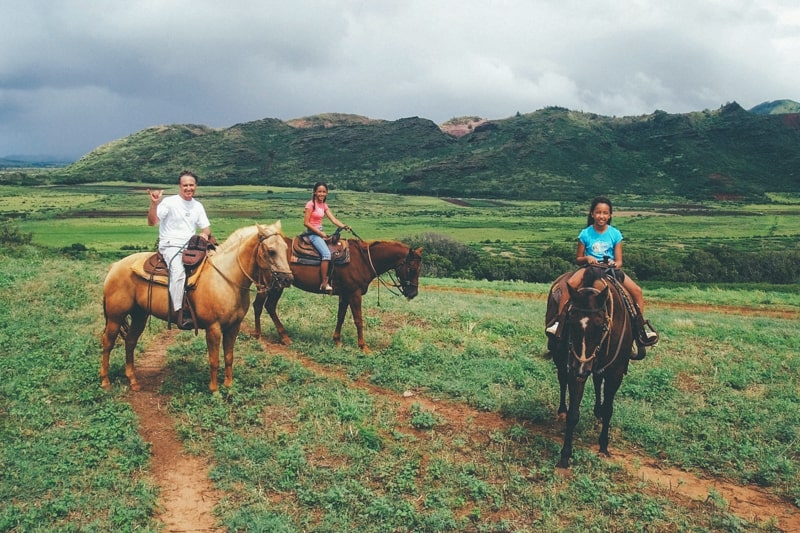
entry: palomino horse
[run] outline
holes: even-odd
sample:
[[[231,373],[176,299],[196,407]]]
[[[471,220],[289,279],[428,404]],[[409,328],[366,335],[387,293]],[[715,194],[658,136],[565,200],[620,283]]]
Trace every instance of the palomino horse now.
[[[613,404],[615,396],[627,371],[633,348],[633,326],[622,286],[611,277],[603,274],[605,268],[587,267],[581,288],[575,289],[566,282],[572,271],[561,276],[552,285],[548,299],[546,324],[550,323],[558,311],[559,298],[570,297],[566,309],[566,318],[560,341],[551,337],[548,346],[557,368],[560,391],[559,419],[566,417],[566,431],[558,467],[568,468],[572,452],[573,433],[580,417],[580,407],[587,378],[592,374],[595,396],[594,414],[602,423],[599,439],[599,451],[608,457],[609,424],[613,413]],[[565,405],[567,388],[569,393],[569,408]]]
[[[393,241],[367,241],[348,239],[350,254],[350,263],[336,266],[331,279],[335,294],[339,296],[337,322],[333,337],[334,343],[341,347],[341,329],[349,306],[357,332],[359,348],[365,353],[369,353],[363,333],[362,298],[367,292],[372,280],[394,268],[398,281],[395,285],[406,298],[410,300],[417,296],[422,259],[422,247],[415,250],[402,243]],[[292,343],[276,312],[277,304],[284,288],[273,286],[265,293],[258,293],[253,304],[255,319],[255,336],[260,337],[262,333],[260,319],[264,306],[274,323],[283,344],[288,345]],[[308,292],[320,293],[319,287],[321,282],[319,266],[290,263],[291,269],[294,279],[294,286]],[[287,247],[291,248],[291,240],[286,238]]]
[[[225,362],[224,386],[231,387],[234,346],[243,319],[249,308],[250,287],[264,270],[268,270],[273,284],[281,288],[291,285],[292,277],[287,260],[287,246],[281,231],[281,225],[279,221],[269,226],[259,225],[241,228],[232,233],[226,241],[217,247],[216,253],[207,257],[193,289],[187,292],[195,310],[198,328],[205,329],[211,377],[210,390],[216,393],[218,386],[220,340],[223,346]],[[166,285],[150,282],[134,272],[132,266],[153,253],[143,252],[128,256],[112,265],[105,280],[103,301],[106,324],[102,337],[101,386],[109,389],[109,357],[121,328],[125,340],[126,358],[126,373],[132,390],[139,390],[134,368],[134,349],[150,314],[167,321],[169,313],[168,293]],[[125,326],[127,316],[131,317],[131,325]]]

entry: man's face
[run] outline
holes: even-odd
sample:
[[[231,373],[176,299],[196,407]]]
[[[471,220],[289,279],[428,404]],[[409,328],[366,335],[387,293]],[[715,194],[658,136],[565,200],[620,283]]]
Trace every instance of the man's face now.
[[[180,176],[179,187],[179,194],[183,199],[188,201],[192,199],[196,190],[196,181],[193,177],[188,175]]]

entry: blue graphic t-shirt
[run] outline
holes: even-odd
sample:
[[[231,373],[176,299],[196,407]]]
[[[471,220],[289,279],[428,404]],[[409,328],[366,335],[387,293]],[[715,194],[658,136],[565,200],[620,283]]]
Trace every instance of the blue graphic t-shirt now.
[[[584,244],[586,250],[586,254],[602,262],[605,255],[611,260],[615,260],[614,253],[614,249],[617,243],[623,240],[622,233],[613,226],[609,225],[603,233],[598,233],[593,226],[589,226],[583,229],[579,235],[578,240]]]

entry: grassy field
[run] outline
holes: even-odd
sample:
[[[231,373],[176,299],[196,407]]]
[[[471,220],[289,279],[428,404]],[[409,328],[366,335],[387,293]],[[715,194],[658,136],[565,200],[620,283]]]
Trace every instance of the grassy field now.
[[[213,482],[225,495],[215,512],[230,531],[457,531],[746,531],[779,531],[768,522],[754,524],[729,512],[726,501],[712,491],[706,504],[688,502],[647,485],[615,462],[596,457],[596,432],[587,403],[578,432],[578,445],[572,473],[565,477],[554,468],[560,444],[555,420],[556,381],[552,363],[543,358],[544,285],[423,279],[421,296],[410,303],[372,289],[365,301],[371,357],[356,351],[353,326],[345,327],[343,350],[330,344],[336,300],[288,290],[280,310],[294,343],[291,351],[239,335],[233,388],[214,396],[207,392],[208,371],[203,338],[182,332],[168,349],[167,378],[161,390],[187,450],[211,461]],[[0,344],[6,376],[0,387],[2,426],[0,531],[154,531],[158,489],[148,470],[148,446],[136,432],[137,422],[127,402],[121,346],[112,358],[112,393],[99,388],[100,286],[107,264],[42,256],[34,251],[19,257],[0,256]],[[763,292],[756,300],[736,289],[695,289],[653,295],[650,316],[662,332],[662,341],[645,361],[633,364],[621,390],[612,426],[611,450],[635,450],[645,460],[744,485],[759,485],[792,508],[800,504],[800,459],[796,447],[800,418],[797,295]],[[164,330],[163,323],[151,322],[141,342],[141,350]],[[771,318],[764,309],[794,312],[793,318]],[[493,425],[480,421],[481,412],[496,416]],[[275,341],[271,325],[265,324],[266,335]],[[403,403],[405,390],[416,395]]]
[[[365,239],[399,239],[428,232],[437,232],[484,252],[524,258],[541,256],[543,251],[557,242],[572,247],[583,224],[588,206],[571,202],[455,200],[333,190],[328,201],[337,216]],[[79,244],[102,253],[121,255],[132,249],[151,249],[157,237],[157,229],[146,225],[146,211],[150,202],[145,192],[149,184],[111,183],[54,187],[22,187],[0,186],[0,217],[12,217],[21,230],[34,233],[34,243],[53,248]],[[800,199],[782,196],[775,198],[775,204],[753,205],[711,204],[679,205],[669,199],[628,197],[615,198],[616,210],[613,222],[625,233],[626,249],[663,250],[679,253],[694,246],[720,243],[743,249],[791,249],[800,236],[800,227],[795,222],[800,213]],[[202,200],[209,214],[215,234],[223,238],[240,226],[281,220],[287,236],[302,232],[302,210],[311,193],[300,189],[248,186],[204,187],[201,182],[198,198]]]
[[[596,456],[597,431],[587,398],[577,433],[576,455],[569,474],[556,469],[561,427],[555,420],[557,383],[552,362],[546,359],[543,326],[546,284],[502,283],[425,278],[418,298],[408,303],[375,286],[364,299],[369,357],[357,350],[351,320],[345,325],[342,350],[331,345],[337,300],[288,289],[278,308],[294,342],[290,349],[277,345],[272,325],[264,321],[265,343],[252,338],[252,312],[237,342],[233,387],[211,396],[204,338],[181,331],[169,345],[161,394],[185,450],[210,463],[213,486],[223,494],[214,512],[221,526],[230,531],[781,531],[778,519],[746,517],[713,486],[725,483],[759,488],[789,514],[800,509],[800,373],[799,294],[781,287],[723,287],[665,286],[646,291],[650,316],[663,340],[644,361],[632,363],[615,405],[610,448],[617,461]],[[112,354],[110,393],[99,388],[102,280],[111,260],[106,256],[77,261],[29,246],[0,249],[0,353],[4,369],[0,397],[0,531],[157,531],[160,485],[151,468],[149,445],[137,431],[140,424],[129,403],[121,345]],[[217,228],[273,219],[262,212],[285,220],[291,235],[305,191],[238,189],[221,194],[229,204],[212,219]],[[96,239],[98,250],[114,251],[146,227],[143,213],[148,199],[140,189],[123,197],[101,192],[114,184],[95,187],[52,210],[95,209],[143,211],[121,225],[108,224],[107,236]],[[706,500],[691,500],[647,482],[631,469],[631,462],[679,469],[710,481]],[[402,236],[400,216],[383,215],[384,230],[372,218],[355,216],[365,196],[337,193],[332,202],[338,215],[365,238]],[[417,219],[435,220],[435,205],[454,205],[441,199],[401,199],[416,213],[411,231],[469,231],[457,211],[438,227],[416,226]],[[78,242],[91,243],[76,227],[103,222],[87,217],[56,219],[50,210],[40,222],[34,214],[17,220],[24,229],[70,226]],[[137,355],[161,339],[166,325],[154,320],[146,327]],[[577,209],[562,220],[565,239],[573,232]],[[4,194],[2,209],[12,211],[23,199]],[[33,241],[57,247],[58,239],[36,233]],[[538,204],[514,209],[556,210],[561,206]],[[488,228],[494,207],[478,207]],[[388,211],[402,200],[384,197]],[[204,190],[207,206],[219,198]],[[155,233],[140,241],[151,246]]]

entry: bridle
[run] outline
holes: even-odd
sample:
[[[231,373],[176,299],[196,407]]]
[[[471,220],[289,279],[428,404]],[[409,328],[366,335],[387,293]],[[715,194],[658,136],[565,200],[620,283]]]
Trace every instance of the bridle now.
[[[598,369],[591,369],[597,375],[601,375],[616,362],[622,350],[624,335],[620,334],[616,348],[612,351],[610,334],[614,325],[613,319],[615,308],[614,296],[609,288],[609,292],[602,306],[598,307],[581,307],[572,305],[569,312],[576,311],[587,317],[594,314],[603,314],[603,324],[597,327],[602,328],[602,334],[600,339],[591,354],[585,357],[578,354],[576,351],[571,327],[569,331],[568,345],[571,356],[580,364],[584,365],[598,358],[604,347],[607,355],[612,355],[604,366]],[[578,290],[582,293],[591,292],[598,294],[602,292],[592,287],[584,287]],[[583,339],[587,335],[584,330]]]
[[[261,268],[258,264],[259,254],[262,254],[262,244],[268,239],[276,235],[281,235],[276,230],[269,233],[263,233],[259,232],[257,245],[254,249],[253,258],[252,262],[258,267],[258,280],[254,279],[245,269],[242,265],[240,256],[237,253],[237,265],[244,276],[256,287],[256,291],[260,293],[265,292],[274,286],[277,282],[277,274],[282,273],[272,267],[273,264],[271,260],[265,259],[263,260],[270,265],[269,271],[272,275],[267,277],[265,268]],[[231,280],[215,265],[213,261],[209,261],[217,272],[227,281],[231,284],[245,290],[249,290],[250,286],[242,286]],[[241,246],[243,239],[237,244],[237,248]]]
[[[400,295],[394,289],[399,290],[400,294],[406,298],[410,298],[409,294],[413,294],[412,289],[418,289],[419,283],[414,283],[409,279],[398,278],[394,275],[393,270],[397,270],[404,267],[408,268],[409,263],[417,261],[413,249],[409,247],[409,251],[404,259],[386,272],[391,281],[391,284],[388,283],[378,274],[371,257],[369,246],[367,246],[367,256],[369,265],[372,273],[380,283],[391,293],[395,295]]]

